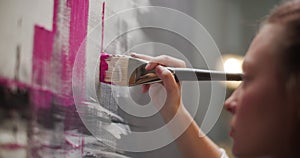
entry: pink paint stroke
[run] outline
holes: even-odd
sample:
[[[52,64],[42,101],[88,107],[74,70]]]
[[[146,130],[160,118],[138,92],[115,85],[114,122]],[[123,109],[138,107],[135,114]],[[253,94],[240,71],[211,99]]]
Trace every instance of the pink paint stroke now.
[[[71,10],[69,30],[70,30],[69,35],[69,52],[65,53],[61,52],[66,55],[63,56],[62,71],[61,78],[63,86],[62,92],[62,96],[57,99],[62,99],[58,102],[66,106],[74,105],[74,100],[72,94],[72,72],[75,60],[77,53],[85,54],[86,43],[86,39],[88,26],[88,18],[89,0],[68,0],[67,5]],[[75,74],[82,74],[76,77],[83,81],[85,72],[84,73],[85,68],[83,66],[82,69],[77,69],[78,72]],[[80,58],[80,63],[85,63],[85,58]],[[84,85],[80,85],[82,90],[84,90]]]
[[[76,55],[79,49],[85,50],[85,39],[87,34],[88,16],[88,0],[75,0],[73,1],[69,0],[67,3],[67,7],[69,7],[71,11],[69,28],[65,30],[69,30],[69,43],[64,43],[68,48],[69,52],[66,52],[66,50],[58,50],[60,54],[61,59],[53,58],[53,56],[55,37],[57,34],[57,15],[59,11],[59,7],[62,3],[58,0],[54,0],[53,31],[48,31],[43,28],[39,26],[35,26],[34,42],[33,59],[33,66],[32,81],[33,87],[39,86],[44,88],[42,89],[52,89],[57,91],[52,94],[48,92],[33,92],[33,101],[38,107],[42,107],[46,108],[51,106],[51,102],[55,98],[56,102],[65,106],[70,106],[74,104],[72,93],[72,68],[73,68]],[[58,60],[61,70],[54,69],[51,65],[56,64]],[[77,76],[84,80],[84,67],[76,74],[82,74],[82,76]],[[59,84],[55,90],[53,86],[55,84]],[[58,78],[54,77],[58,75],[62,77]],[[60,32],[61,35],[64,32]],[[84,58],[79,60],[85,60]],[[82,45],[82,48],[79,47]]]
[[[108,65],[106,61],[106,59],[110,57],[110,55],[106,53],[101,53],[100,60],[100,72],[99,81],[103,83],[107,83],[111,84],[111,82],[109,82],[105,81],[106,73],[106,72],[108,69]]]
[[[77,69],[75,74],[80,74],[80,76],[75,76],[78,78],[82,81],[81,83],[84,83],[85,78],[84,73],[85,75],[85,56],[86,44],[86,40],[88,29],[88,22],[89,4],[89,0],[70,0],[66,3],[70,6],[71,10],[70,25],[69,43],[70,53],[69,51],[68,65],[65,65],[65,68],[63,72],[63,74],[67,75],[63,79],[65,84],[70,86],[70,87],[72,87],[72,71],[76,57],[77,54],[79,54],[81,58],[79,58],[80,62],[82,65],[81,69]],[[65,102],[65,105],[75,105],[74,104],[74,101],[72,93],[72,89],[70,88],[70,91],[67,91],[66,95],[68,95],[65,101],[67,101],[71,100],[73,103],[71,104],[67,102]],[[66,125],[71,124],[72,119],[66,119],[64,123]],[[84,154],[84,144],[81,144],[81,156],[85,155]],[[78,85],[82,91],[85,91],[85,85],[83,84],[82,85]],[[82,137],[81,135],[82,139],[84,139],[83,135]],[[65,126],[66,130],[67,126]]]
[[[53,93],[50,91],[45,91],[42,89],[51,89],[52,70],[51,68],[53,47],[56,31],[57,33],[57,24],[56,24],[59,5],[59,0],[54,0],[54,7],[53,22],[52,31],[49,31],[44,28],[39,26],[35,26],[34,30],[34,37],[33,56],[32,61],[33,59],[32,72],[32,87],[31,99],[35,107],[42,108],[47,108],[51,107],[51,103],[53,98]]]
[[[4,77],[0,77],[0,85],[2,85],[13,89],[17,87],[17,88],[22,89],[30,89],[32,86],[26,83],[24,83],[14,79],[9,79]]]
[[[104,53],[103,42],[104,44],[104,28],[105,12],[105,2],[102,3],[102,8],[101,23],[102,27],[100,28],[102,29],[101,32],[101,41],[100,54],[101,52],[100,59],[100,63],[99,67],[100,66],[99,70],[100,72],[99,77],[99,81],[105,83],[109,83],[109,84],[112,82],[107,82],[105,81],[106,73],[107,69],[108,71],[108,65],[106,61],[107,57],[108,59],[110,55],[106,53]]]
[[[14,151],[17,150],[24,150],[28,147],[26,145],[22,145],[14,143],[10,143],[12,144],[0,144],[0,149],[5,150],[11,150],[9,151],[14,150]]]

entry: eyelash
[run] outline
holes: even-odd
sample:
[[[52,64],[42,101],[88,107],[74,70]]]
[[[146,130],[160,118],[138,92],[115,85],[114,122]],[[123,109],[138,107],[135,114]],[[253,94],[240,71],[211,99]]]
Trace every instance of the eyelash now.
[[[243,78],[242,83],[243,86],[247,86],[251,80],[249,76],[245,76],[244,74]]]

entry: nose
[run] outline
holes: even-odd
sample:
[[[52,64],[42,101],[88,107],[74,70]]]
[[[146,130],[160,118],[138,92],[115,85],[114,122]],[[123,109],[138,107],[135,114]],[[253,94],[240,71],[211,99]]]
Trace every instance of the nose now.
[[[241,88],[237,88],[227,100],[225,101],[224,106],[226,110],[233,114],[237,111],[236,110],[238,102],[238,95],[240,90],[239,89]]]

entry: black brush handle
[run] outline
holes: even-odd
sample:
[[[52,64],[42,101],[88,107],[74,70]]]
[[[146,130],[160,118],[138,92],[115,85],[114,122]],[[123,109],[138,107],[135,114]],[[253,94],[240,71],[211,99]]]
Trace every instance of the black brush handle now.
[[[185,81],[241,81],[243,77],[243,74],[239,73],[226,73],[221,71],[209,70],[198,69],[188,68],[174,68],[168,67],[169,70],[175,75],[176,79],[176,80]]]

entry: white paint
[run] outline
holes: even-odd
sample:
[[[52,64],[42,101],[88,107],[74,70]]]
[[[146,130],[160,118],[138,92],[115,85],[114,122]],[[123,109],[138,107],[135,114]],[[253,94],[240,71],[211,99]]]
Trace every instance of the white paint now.
[[[34,26],[37,25],[43,27],[47,30],[51,31],[53,22],[53,12],[54,4],[53,0],[28,0],[25,2],[21,0],[9,0],[5,1],[0,1],[0,52],[1,56],[0,61],[0,76],[9,79],[14,79],[16,75],[20,82],[31,83],[32,63],[33,44],[34,30]],[[19,75],[15,72],[17,64],[17,46],[21,47],[20,48],[20,66]]]
[[[0,145],[4,145],[15,144],[22,146],[27,146],[28,139],[27,126],[27,122],[20,120],[20,118],[15,118],[13,119],[7,120],[3,120],[2,125],[1,123],[2,128],[0,130]],[[26,158],[27,151],[25,150],[27,149],[9,150],[0,148],[0,156],[1,158],[6,157],[22,158]],[[14,133],[13,129],[15,128],[17,129]]]

